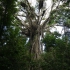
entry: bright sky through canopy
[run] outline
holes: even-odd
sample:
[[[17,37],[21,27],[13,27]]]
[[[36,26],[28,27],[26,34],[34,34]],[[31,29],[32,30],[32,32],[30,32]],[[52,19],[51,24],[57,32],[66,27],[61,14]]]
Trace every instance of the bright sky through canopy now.
[[[51,5],[52,1],[53,0],[45,0],[46,6],[47,8]],[[36,3],[36,0],[28,0],[31,4],[31,5],[35,7]]]
[[[52,4],[52,0],[45,0],[46,8],[47,10],[48,8],[48,13],[46,13],[45,17],[49,16],[49,14]],[[56,29],[59,33],[63,34],[64,33],[63,28],[64,27],[59,26],[55,26],[55,28],[53,28],[52,27],[51,32],[54,32]],[[28,0],[31,4],[31,5],[35,7],[36,3],[36,0]],[[60,1],[60,6],[62,4]],[[56,6],[58,4],[57,2]],[[54,8],[55,8],[55,7],[54,6]]]

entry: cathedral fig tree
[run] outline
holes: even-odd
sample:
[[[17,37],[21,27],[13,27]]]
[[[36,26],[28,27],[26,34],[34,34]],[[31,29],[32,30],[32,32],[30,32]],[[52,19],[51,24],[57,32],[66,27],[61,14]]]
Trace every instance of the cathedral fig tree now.
[[[48,6],[48,1],[46,0],[33,0],[35,1],[29,0],[21,0],[20,4],[19,2],[19,7],[20,11],[18,13],[17,17],[16,17],[21,24],[20,25],[21,29],[21,33],[27,37],[29,38],[30,45],[29,46],[29,53],[31,54],[32,58],[31,59],[37,60],[35,59],[40,59],[40,55],[43,51],[43,46],[42,42],[41,42],[44,36],[44,31],[47,30],[49,21],[51,21],[50,16],[53,9],[56,3],[56,2],[60,2],[60,0],[50,0],[50,2]]]

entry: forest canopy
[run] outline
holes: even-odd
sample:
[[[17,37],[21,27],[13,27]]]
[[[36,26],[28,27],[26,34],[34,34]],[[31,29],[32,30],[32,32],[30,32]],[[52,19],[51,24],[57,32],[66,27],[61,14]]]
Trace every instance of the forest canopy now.
[[[70,0],[48,0],[50,1],[44,0],[36,0],[32,1],[26,0],[0,0],[0,69],[3,70],[70,70],[70,55],[69,57],[70,51]],[[57,31],[52,33],[50,30],[51,27],[52,29],[55,25],[58,26],[62,26],[64,31],[64,34],[62,35],[57,32]],[[35,4],[33,7],[33,2],[36,1],[34,4]],[[49,3],[49,8],[48,6]]]

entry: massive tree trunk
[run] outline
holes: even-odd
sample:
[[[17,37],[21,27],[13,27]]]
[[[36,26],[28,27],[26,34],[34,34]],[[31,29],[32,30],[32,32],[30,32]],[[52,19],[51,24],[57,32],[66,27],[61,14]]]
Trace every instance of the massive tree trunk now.
[[[36,63],[36,61],[38,61],[40,59],[41,49],[40,47],[41,44],[40,44],[41,42],[40,42],[41,31],[39,27],[35,29],[34,27],[30,27],[30,32],[29,33],[30,35],[29,35],[30,40],[29,41],[30,42],[29,53],[30,53],[31,57],[30,57],[31,60],[30,61],[31,64],[30,64],[29,70],[34,70],[37,69],[37,70],[40,70],[40,64],[36,65],[33,62],[35,62]],[[32,63],[31,62],[32,62]]]
[[[40,45],[40,34],[36,34],[33,36],[34,37],[30,39],[31,45],[31,49],[30,47],[31,51],[32,52],[30,52],[32,56],[32,60],[33,58],[35,60],[40,58],[40,52],[41,54]]]

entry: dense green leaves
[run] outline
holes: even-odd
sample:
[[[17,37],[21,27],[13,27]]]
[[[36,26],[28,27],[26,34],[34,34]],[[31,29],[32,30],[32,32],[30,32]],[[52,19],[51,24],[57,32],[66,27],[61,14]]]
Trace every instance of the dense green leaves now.
[[[50,35],[46,35],[46,36],[43,42],[44,42],[46,48],[45,49],[46,51],[43,55],[42,69],[45,70],[69,70],[70,69],[69,64],[70,61],[69,60],[70,56],[69,58],[70,48],[70,43],[68,42],[67,41],[65,38],[59,39],[61,38],[53,37],[56,35],[51,34],[53,35],[48,34]],[[56,46],[53,45],[54,43],[55,45]],[[49,47],[49,52],[48,50]],[[49,40],[49,44],[48,42]],[[51,50],[50,48],[51,46]],[[50,38],[50,36],[51,36],[51,37]],[[53,41],[54,41],[54,42],[53,43]],[[48,48],[47,49],[47,47],[48,47]]]
[[[60,34],[56,32],[53,34],[47,34],[43,40],[43,42],[45,45],[45,50],[48,51],[52,48],[50,47],[54,47],[58,44],[55,43],[59,40]]]
[[[17,11],[17,7],[16,9],[17,6],[16,1],[18,0],[0,0],[0,69],[3,70],[20,70],[18,69],[23,70],[21,69],[27,70],[27,69],[29,65],[29,57],[30,59],[29,54],[27,50],[26,43],[26,37],[22,36],[20,33],[20,27],[16,25],[20,24],[19,23],[15,18],[14,16]]]

